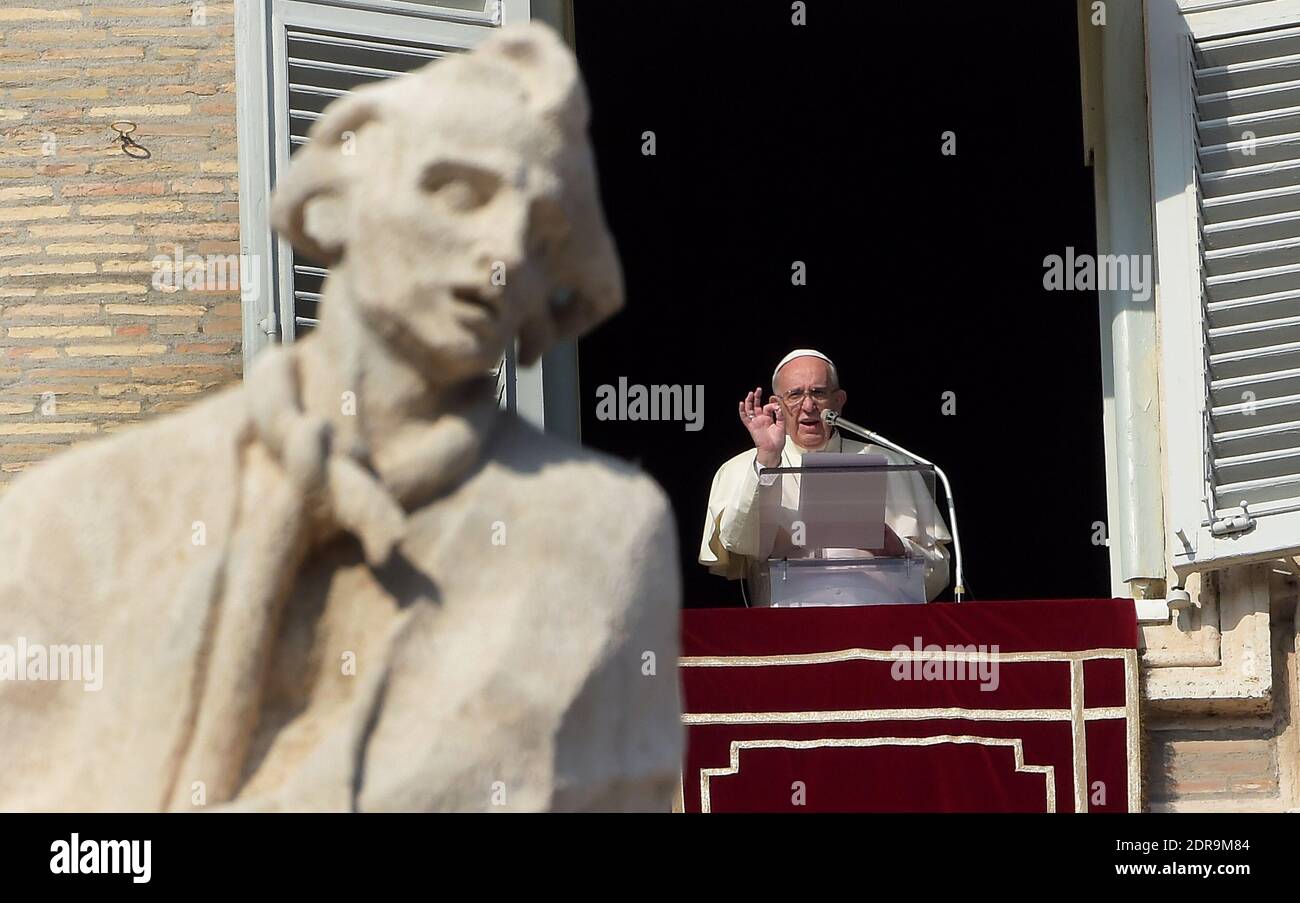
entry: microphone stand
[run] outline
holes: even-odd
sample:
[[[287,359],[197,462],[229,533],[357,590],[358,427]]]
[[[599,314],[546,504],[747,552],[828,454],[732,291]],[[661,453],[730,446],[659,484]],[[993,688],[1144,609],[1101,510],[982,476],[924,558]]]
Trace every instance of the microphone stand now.
[[[831,427],[838,427],[910,458],[923,465],[932,467],[942,483],[945,492],[953,542],[955,565],[954,601],[961,602],[965,594],[963,561],[958,533],[958,528],[951,485],[944,471],[932,462],[911,452],[870,430],[843,418],[836,411],[824,410],[821,418]]]

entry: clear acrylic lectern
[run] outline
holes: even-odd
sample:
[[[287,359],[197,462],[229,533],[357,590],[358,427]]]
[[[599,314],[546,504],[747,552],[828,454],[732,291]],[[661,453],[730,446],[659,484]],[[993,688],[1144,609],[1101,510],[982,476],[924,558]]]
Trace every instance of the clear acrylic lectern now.
[[[755,604],[782,607],[926,603],[925,559],[912,555],[899,537],[933,535],[934,468],[917,464],[893,464],[879,455],[840,453],[813,453],[803,456],[803,466],[763,469],[759,480],[759,565],[750,576]]]

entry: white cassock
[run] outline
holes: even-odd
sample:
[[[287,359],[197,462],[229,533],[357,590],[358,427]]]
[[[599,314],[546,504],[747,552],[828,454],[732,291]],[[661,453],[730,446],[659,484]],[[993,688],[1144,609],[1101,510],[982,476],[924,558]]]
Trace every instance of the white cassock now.
[[[712,484],[698,561],[715,574],[732,579],[748,578],[751,587],[757,586],[762,561],[759,557],[760,479],[756,462],[758,450],[752,448],[726,461],[717,471]],[[888,473],[888,502],[884,521],[901,539],[909,555],[924,560],[926,597],[933,600],[946,586],[949,579],[949,553],[944,543],[951,541],[951,535],[920,472],[898,471]],[[885,457],[890,464],[916,464],[911,459],[883,447],[846,438],[835,430],[827,444],[816,451],[867,454]],[[782,474],[781,528],[790,531],[799,515],[799,486],[796,474]],[[801,467],[804,450],[787,435],[781,467]],[[769,475],[761,479],[770,485],[779,475]],[[755,604],[767,604],[761,598]]]

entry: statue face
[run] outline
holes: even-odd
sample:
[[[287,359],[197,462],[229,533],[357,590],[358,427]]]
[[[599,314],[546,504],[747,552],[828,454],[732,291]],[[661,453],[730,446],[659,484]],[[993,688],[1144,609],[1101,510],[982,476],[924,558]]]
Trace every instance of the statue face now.
[[[345,277],[366,321],[399,349],[451,377],[483,371],[493,364],[528,319],[546,315],[547,300],[559,287],[551,276],[546,255],[547,239],[568,230],[557,173],[540,161],[530,160],[500,139],[507,137],[490,124],[471,139],[455,111],[439,113],[436,101],[429,102],[433,112],[420,123],[429,140],[415,142],[383,141],[370,158],[353,193],[354,228],[347,245]],[[461,98],[490,117],[509,113],[494,109],[490,97]]]
[[[368,325],[437,383],[482,375],[519,336],[521,361],[535,360],[556,338],[575,336],[622,305],[622,273],[600,209],[592,156],[585,132],[585,101],[571,55],[551,32],[533,27],[488,41],[472,54],[440,61],[394,81],[364,89],[330,107],[291,168],[277,224],[310,256],[315,251],[338,261],[333,278],[346,280],[349,301]]]

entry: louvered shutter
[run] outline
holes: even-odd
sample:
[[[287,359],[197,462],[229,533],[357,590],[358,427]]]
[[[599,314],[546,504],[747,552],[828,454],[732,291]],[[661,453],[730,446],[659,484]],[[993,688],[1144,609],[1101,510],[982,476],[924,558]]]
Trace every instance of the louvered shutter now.
[[[1150,5],[1152,150],[1156,205],[1157,257],[1169,502],[1175,563],[1194,571],[1300,551],[1300,20],[1295,2],[1260,2],[1196,15],[1195,6],[1153,1]]]

